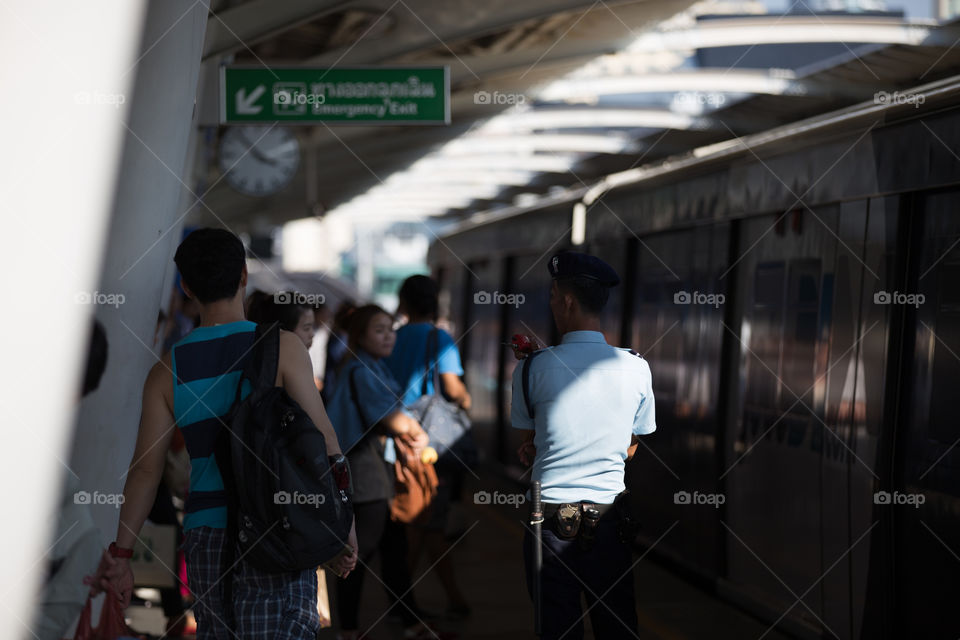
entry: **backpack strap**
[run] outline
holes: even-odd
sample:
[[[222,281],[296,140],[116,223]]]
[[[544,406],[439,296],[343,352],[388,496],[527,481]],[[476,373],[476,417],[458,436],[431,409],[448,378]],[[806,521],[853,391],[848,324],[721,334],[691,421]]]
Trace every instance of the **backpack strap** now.
[[[531,400],[529,391],[530,387],[530,371],[532,360],[542,351],[535,351],[523,359],[521,366],[521,377],[522,391],[528,415],[532,421],[535,417],[535,412],[533,404]]]
[[[227,521],[224,533],[224,545],[221,551],[220,579],[223,583],[223,602],[233,602],[236,550],[237,514],[238,504],[234,479],[235,460],[232,439],[241,437],[231,432],[224,420],[215,447],[215,460],[222,479],[227,497]],[[239,380],[233,406],[227,416],[228,421],[242,401],[243,379],[251,379],[251,394],[274,387],[278,368],[279,352],[279,323],[274,323],[270,325],[258,324],[254,336],[254,340],[250,355],[243,369]],[[227,606],[223,610],[224,621],[228,628],[234,628],[235,618],[233,607]]]
[[[251,366],[249,378],[254,390],[271,389],[275,384],[279,363],[280,324],[276,322],[269,324],[258,324],[255,336],[256,344],[253,351],[253,356],[249,362]]]
[[[240,380],[238,384],[231,412],[237,408],[242,401],[243,379],[249,379],[251,384],[251,393],[272,388],[275,383],[279,365],[279,345],[280,331],[279,322],[268,324],[258,324],[255,331],[253,344],[250,355],[242,371]]]

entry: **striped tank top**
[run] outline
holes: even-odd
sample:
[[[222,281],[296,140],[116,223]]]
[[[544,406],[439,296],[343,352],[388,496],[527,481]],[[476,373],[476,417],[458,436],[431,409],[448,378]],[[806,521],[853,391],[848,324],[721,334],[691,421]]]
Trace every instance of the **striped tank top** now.
[[[248,321],[239,321],[221,325],[196,328],[173,346],[171,355],[174,375],[174,417],[184,438],[191,463],[190,480],[183,525],[184,530],[202,526],[223,529],[226,525],[226,496],[222,479],[214,455],[214,448],[225,418],[233,404],[243,367],[252,351],[256,324]],[[249,392],[249,388],[244,388],[243,397]]]

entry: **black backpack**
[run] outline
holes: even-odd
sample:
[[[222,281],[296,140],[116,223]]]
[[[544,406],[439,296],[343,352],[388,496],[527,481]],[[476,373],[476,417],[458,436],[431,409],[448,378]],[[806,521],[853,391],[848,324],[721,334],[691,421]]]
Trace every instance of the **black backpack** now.
[[[336,477],[328,458],[325,439],[307,414],[288,394],[284,388],[275,386],[279,354],[279,324],[257,326],[252,354],[243,370],[236,397],[216,446],[216,458],[228,497],[226,537],[228,541],[223,557],[223,568],[228,571],[233,565],[234,552],[260,570],[275,573],[315,568],[336,557],[345,547],[353,518],[352,498],[344,478]],[[244,378],[252,384],[250,393],[241,401]]]

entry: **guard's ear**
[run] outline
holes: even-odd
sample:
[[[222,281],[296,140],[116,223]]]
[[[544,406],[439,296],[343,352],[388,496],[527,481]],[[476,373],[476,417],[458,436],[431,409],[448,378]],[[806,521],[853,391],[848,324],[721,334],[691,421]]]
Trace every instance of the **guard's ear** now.
[[[248,272],[245,264],[242,269],[239,287],[241,291],[245,290],[247,284],[248,276]]]

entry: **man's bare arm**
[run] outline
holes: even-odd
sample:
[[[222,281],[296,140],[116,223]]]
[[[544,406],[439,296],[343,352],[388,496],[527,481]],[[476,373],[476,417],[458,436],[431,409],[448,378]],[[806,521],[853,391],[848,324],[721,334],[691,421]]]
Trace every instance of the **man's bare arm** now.
[[[441,373],[440,376],[442,391],[445,396],[457,404],[465,410],[469,410],[471,405],[471,397],[466,387],[458,375],[454,373]]]
[[[172,404],[172,375],[169,369],[169,355],[163,363],[156,363],[149,373],[143,389],[141,420],[134,452],[124,488],[124,498],[116,540],[119,547],[132,548],[139,532],[153,505],[164,468],[165,458],[174,430],[175,420],[171,410]]]
[[[627,451],[627,461],[632,460],[638,447],[639,443],[640,436],[636,435],[631,435],[631,443]]]
[[[277,385],[284,387],[289,395],[301,406],[324,436],[328,455],[336,455],[342,452],[337,437],[314,382],[312,365],[307,351],[300,339],[294,334],[281,330],[280,339],[280,355],[278,369]]]
[[[534,444],[535,430],[531,429],[532,430],[520,430],[523,435],[523,440],[521,446],[518,448],[517,453],[521,463],[528,466],[533,464],[536,454],[536,448]]]

